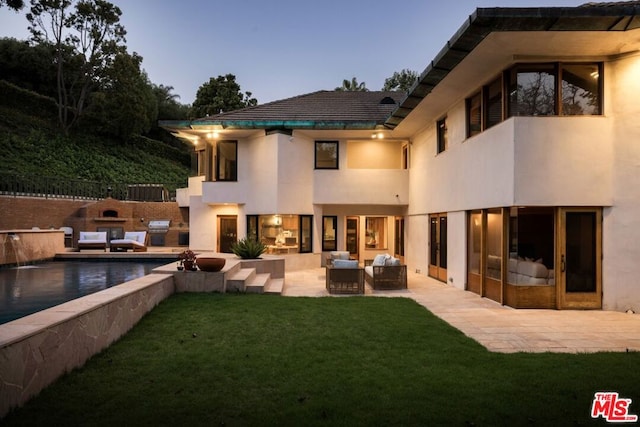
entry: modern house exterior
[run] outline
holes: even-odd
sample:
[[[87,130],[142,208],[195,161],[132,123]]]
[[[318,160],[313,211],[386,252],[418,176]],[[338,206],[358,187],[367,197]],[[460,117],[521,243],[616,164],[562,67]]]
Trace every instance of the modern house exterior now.
[[[189,205],[192,248],[226,251],[230,241],[246,236],[263,240],[270,250],[318,266],[327,252],[340,249],[363,261],[382,251],[400,257],[409,269],[516,308],[598,309],[640,312],[640,120],[640,2],[586,4],[576,8],[478,8],[430,63],[409,92],[319,92],[188,122],[162,122],[166,129],[195,143],[200,173],[192,178],[181,203]]]

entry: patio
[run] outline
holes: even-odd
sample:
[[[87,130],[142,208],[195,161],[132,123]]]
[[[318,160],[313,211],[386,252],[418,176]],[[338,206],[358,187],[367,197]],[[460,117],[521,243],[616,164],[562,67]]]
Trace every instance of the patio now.
[[[512,309],[470,292],[466,292],[419,274],[408,272],[408,289],[397,291],[373,291],[369,285],[365,286],[365,295],[370,296],[411,298],[451,325],[475,340],[491,351],[504,353],[519,352],[547,352],[570,353],[612,351],[617,352],[640,351],[640,315],[609,311],[593,310],[582,311],[566,310]],[[326,296],[324,268],[286,272],[283,296],[296,297],[317,297]]]

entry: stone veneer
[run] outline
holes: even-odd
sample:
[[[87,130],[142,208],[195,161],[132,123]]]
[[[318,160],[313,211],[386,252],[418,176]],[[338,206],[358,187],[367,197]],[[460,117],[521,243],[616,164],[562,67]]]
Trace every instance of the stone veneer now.
[[[269,259],[251,260],[227,259],[227,263],[221,272],[178,272],[173,263],[155,269],[152,274],[68,302],[10,322],[0,326],[0,420],[14,407],[20,406],[64,374],[84,365],[89,358],[103,350],[127,332],[147,313],[163,300],[176,292],[224,292],[226,280],[241,268],[255,268],[257,273],[270,273],[272,278],[284,278],[285,262],[280,256]]]
[[[160,302],[172,294],[175,288],[172,274],[151,274],[16,320],[0,326],[0,418],[4,417],[12,407],[20,406],[65,373],[83,365],[91,357],[106,348],[129,330],[147,313]]]

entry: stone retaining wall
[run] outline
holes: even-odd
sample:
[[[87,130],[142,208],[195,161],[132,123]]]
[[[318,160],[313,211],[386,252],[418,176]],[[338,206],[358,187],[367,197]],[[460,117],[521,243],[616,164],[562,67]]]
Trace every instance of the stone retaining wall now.
[[[0,326],[0,418],[4,417],[12,408],[23,404],[64,374],[84,365],[89,358],[106,348],[132,328],[142,317],[175,291],[173,274],[152,274],[51,308]]]

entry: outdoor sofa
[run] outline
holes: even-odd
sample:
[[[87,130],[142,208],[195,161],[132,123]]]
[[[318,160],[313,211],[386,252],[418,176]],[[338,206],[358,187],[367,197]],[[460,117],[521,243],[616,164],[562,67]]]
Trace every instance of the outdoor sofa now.
[[[85,232],[81,231],[79,234],[79,239],[77,243],[78,250],[89,249],[101,249],[106,251],[107,245],[107,232]]]
[[[350,260],[334,259],[331,264],[326,266],[326,289],[331,294],[364,294],[364,269],[360,267],[357,260]]]
[[[366,282],[375,290],[388,290],[407,289],[407,266],[401,264],[399,259],[392,257],[387,254],[382,255],[378,255],[373,259],[365,260],[365,265],[364,269]]]

